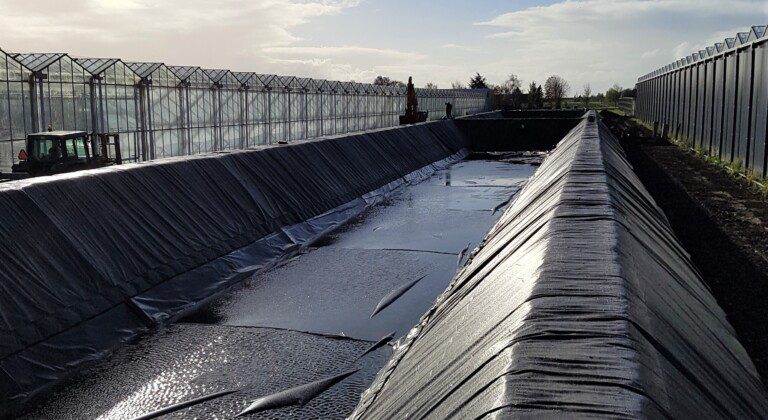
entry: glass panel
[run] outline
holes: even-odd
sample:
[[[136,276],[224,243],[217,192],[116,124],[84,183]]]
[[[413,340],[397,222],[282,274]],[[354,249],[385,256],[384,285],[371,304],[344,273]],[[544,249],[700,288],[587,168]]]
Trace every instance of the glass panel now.
[[[9,168],[28,133],[42,129],[50,123],[56,130],[88,130],[121,134],[123,157],[127,162],[142,155],[140,145],[144,140],[154,158],[247,147],[288,139],[303,139],[331,134],[396,125],[405,105],[403,89],[378,89],[366,84],[344,83],[261,75],[238,79],[228,70],[214,72],[220,87],[212,89],[212,80],[198,67],[174,68],[174,72],[162,65],[145,63],[135,67],[152,82],[143,87],[144,104],[139,104],[139,77],[121,61],[83,60],[94,71],[98,68],[102,73],[91,90],[90,75],[78,64],[66,56],[53,60],[44,71],[49,77],[30,86],[30,72],[0,52],[0,139],[4,153],[0,159],[0,168]],[[484,92],[431,91],[420,89],[417,93],[420,100],[420,108],[429,112],[431,120],[441,118],[445,101],[452,101],[457,115],[484,110],[485,104]],[[31,88],[38,90],[39,98],[36,104],[31,103]],[[30,57],[36,64],[50,60],[51,56]],[[189,86],[181,87],[177,74],[183,74]],[[38,113],[38,126],[33,128],[33,109]],[[249,80],[249,90],[241,90],[242,80]],[[141,139],[145,129],[146,140]],[[154,68],[150,75],[145,72]]]
[[[76,158],[78,157],[74,139],[69,139],[64,142],[65,144],[65,149],[67,158]]]
[[[86,152],[86,140],[83,136],[79,138],[73,139],[72,142],[74,146],[74,151],[79,159],[84,159],[87,157]]]
[[[27,151],[34,160],[48,161],[58,159],[61,155],[58,146],[54,140],[46,139],[36,139],[30,143],[30,150]]]

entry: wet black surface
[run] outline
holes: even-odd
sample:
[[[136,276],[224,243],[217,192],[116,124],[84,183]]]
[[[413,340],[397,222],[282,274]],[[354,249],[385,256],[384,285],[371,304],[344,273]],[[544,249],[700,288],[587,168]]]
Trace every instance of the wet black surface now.
[[[26,418],[129,418],[213,392],[242,387],[242,391],[180,411],[166,418],[231,418],[256,398],[361,367],[361,371],[340,383],[305,406],[273,410],[256,414],[252,418],[342,418],[351,412],[362,394],[389,356],[390,348],[386,345],[356,362],[355,358],[383,336],[395,331],[398,338],[409,330],[454,277],[458,253],[471,242],[470,249],[475,248],[503,212],[492,213],[493,208],[509,199],[537,169],[533,166],[489,161],[465,161],[403,190],[295,258],[270,271],[252,278],[242,287],[165,330],[145,338],[67,380],[54,394],[34,404],[37,408]],[[380,299],[396,288],[420,277],[425,277],[375,317],[369,318]],[[316,334],[343,335],[354,339],[339,339]]]
[[[330,236],[324,243],[335,247],[359,249],[411,250],[457,254],[471,241],[474,249],[500,215],[491,213],[495,206],[506,201],[517,192],[535,170],[534,166],[484,161],[464,161],[403,192],[366,213],[365,217]]]
[[[249,281],[246,287],[222,299],[187,320],[241,326],[268,326],[328,334],[335,334],[374,341],[394,330],[397,337],[406,333],[446,287],[455,274],[458,253],[471,242],[470,250],[477,245],[502,213],[492,214],[492,209],[515,194],[536,169],[532,166],[483,161],[471,161],[459,163],[421,183],[407,188],[317,244],[316,248],[278,268]],[[370,315],[380,300],[391,291],[422,276],[427,276],[371,320]]]
[[[398,338],[411,328],[439,293],[444,290],[456,270],[456,255],[395,251],[347,249],[330,246],[314,250],[260,277],[243,289],[217,303],[213,307],[194,316],[191,320],[238,326],[267,326],[319,333],[343,335],[366,340],[375,341],[395,330]],[[381,298],[397,287],[425,275],[428,275],[395,302],[371,319],[370,315]]]
[[[206,419],[231,418],[245,408],[256,398],[306,383],[322,379],[360,366],[362,370],[319,396],[305,406],[278,409],[252,415],[247,418],[343,418],[355,407],[361,393],[391,353],[389,347],[380,349],[357,362],[355,358],[371,344],[363,341],[330,338],[296,332],[262,328],[246,328],[182,324],[176,324],[161,332],[120,350],[107,360],[71,379],[68,385],[25,418],[37,419],[129,419],[166,406],[207,394],[232,388],[242,388],[239,392],[162,417],[168,419]]]

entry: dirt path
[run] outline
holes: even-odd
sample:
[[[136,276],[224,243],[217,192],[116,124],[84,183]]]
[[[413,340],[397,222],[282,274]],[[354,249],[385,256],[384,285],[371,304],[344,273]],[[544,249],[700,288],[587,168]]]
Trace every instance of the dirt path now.
[[[759,191],[750,187],[746,180],[736,178],[723,169],[671,144],[655,142],[649,139],[650,133],[635,126],[636,130],[629,130],[633,135],[624,138],[622,143],[637,174],[667,216],[676,234],[683,244],[733,326],[740,340],[752,358],[764,382],[768,383],[768,324],[764,321],[768,310],[768,201]],[[609,119],[607,124],[615,126],[615,134],[628,126]],[[637,132],[643,133],[643,137],[636,136]]]

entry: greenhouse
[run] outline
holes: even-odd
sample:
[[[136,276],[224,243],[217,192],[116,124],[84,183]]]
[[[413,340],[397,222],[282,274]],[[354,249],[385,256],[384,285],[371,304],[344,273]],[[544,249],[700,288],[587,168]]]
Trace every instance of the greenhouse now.
[[[180,80],[179,89],[181,97],[181,121],[184,128],[183,131],[184,147],[181,151],[182,154],[190,153],[194,154],[212,151],[215,143],[214,134],[215,129],[214,120],[212,81],[208,75],[199,67],[187,66],[168,66],[169,70]]]
[[[235,76],[241,84],[242,88],[241,92],[243,111],[241,123],[244,129],[245,143],[247,147],[263,144],[267,144],[267,132],[268,128],[267,107],[267,92],[256,73],[250,72],[234,72]]]
[[[322,126],[322,93],[320,89],[321,85],[320,81],[309,78],[297,78],[302,89],[305,99],[303,112],[304,132],[307,138],[319,137],[322,133],[321,124]]]
[[[173,74],[168,67],[161,63],[146,63],[128,62],[128,66],[140,77],[139,88],[139,109],[141,129],[141,160],[145,160],[180,155],[183,148],[182,143],[181,124],[180,94],[179,89],[180,79]]]
[[[271,143],[290,140],[291,106],[291,101],[293,94],[290,89],[297,87],[292,83],[293,78],[287,76],[265,75],[263,81],[268,93],[269,122],[270,130],[268,142]]]
[[[334,120],[335,110],[336,109],[334,95],[335,94],[332,83],[330,81],[322,80],[318,85],[319,98],[320,104],[320,131],[321,135],[327,135],[334,134],[336,131]]]
[[[759,25],[714,44],[639,78],[638,83],[637,116],[648,123],[667,127],[669,135],[678,138],[689,146],[725,163],[739,167],[754,176],[763,177],[768,176],[767,134],[768,108],[768,77],[768,38],[766,34],[767,25]]]
[[[91,101],[97,105],[90,108],[91,127],[96,127],[95,132],[106,133],[119,133],[121,141],[121,157],[127,161],[138,161],[140,146],[140,130],[138,114],[138,94],[136,86],[140,79],[125,63],[118,59],[78,58],[74,60],[87,71],[90,77],[89,89]]]
[[[204,69],[203,71],[212,81],[214,128],[214,140],[213,150],[226,150],[245,147],[240,124],[241,118],[240,83],[231,71],[220,69]]]
[[[35,101],[35,106],[31,108],[37,124],[36,129],[41,130],[49,126],[57,130],[91,130],[90,111],[91,107],[90,84],[90,77],[85,69],[65,54],[15,54],[13,58],[33,73],[34,81],[30,81]]]
[[[0,49],[0,170],[8,170],[12,163],[16,163],[18,150],[23,148],[26,134],[37,130],[33,116],[32,107],[34,103],[31,81],[32,72],[27,68],[11,58],[8,54]]]
[[[73,58],[64,53],[19,54],[0,51],[0,171],[7,172],[17,160],[28,134],[45,130],[78,130],[119,135],[123,160],[128,162],[245,148],[288,141],[394,126],[405,109],[405,87],[334,81],[250,72],[235,72],[225,69],[204,69],[197,66],[175,66],[162,63],[126,62],[118,58]],[[417,89],[420,109],[428,112],[430,120],[443,118],[446,102],[452,102],[454,115],[458,116],[487,111],[489,90]]]

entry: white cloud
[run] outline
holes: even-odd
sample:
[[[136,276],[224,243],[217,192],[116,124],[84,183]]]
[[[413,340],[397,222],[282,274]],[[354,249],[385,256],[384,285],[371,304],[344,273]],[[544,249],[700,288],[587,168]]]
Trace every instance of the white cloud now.
[[[514,12],[501,14],[475,25],[492,30],[485,38],[499,51],[506,45],[508,52],[488,65],[495,70],[489,77],[515,72],[524,79],[542,81],[550,74],[559,74],[571,81],[571,86],[581,86],[589,81],[598,92],[607,89],[614,81],[626,86],[634,85],[637,77],[694,51],[698,43],[710,40],[716,35],[721,42],[725,35],[717,29],[738,27],[744,31],[751,25],[768,20],[768,1],[732,0],[726,3],[713,0],[566,0],[546,7],[533,7]],[[727,36],[734,37],[736,30],[730,30]]]
[[[338,80],[352,80],[364,82],[371,82],[378,74],[386,74],[391,77],[407,79],[408,71],[401,72],[395,71],[390,67],[393,62],[409,69],[414,69],[422,65],[422,61],[425,57],[421,54],[390,49],[346,45],[344,46],[291,46],[262,48],[262,52],[269,63],[273,65],[277,72],[286,72],[305,76]]]
[[[528,8],[488,17],[475,24],[467,19],[465,9],[479,7],[483,1],[441,5],[453,14],[447,23],[429,14],[416,16],[398,15],[378,3],[355,0],[90,0],[0,0],[0,48],[10,51],[67,52],[77,56],[116,57],[134,61],[162,61],[166,63],[346,80],[371,81],[378,73],[404,81],[411,74],[420,86],[430,80],[446,87],[453,80],[467,81],[476,71],[498,84],[513,72],[527,84],[532,80],[543,82],[550,74],[561,74],[575,88],[589,82],[597,93],[615,82],[631,87],[639,76],[754,24],[768,23],[768,1],[762,0],[597,0],[564,0],[548,6]],[[388,18],[386,26],[374,24]]]
[[[673,50],[673,55],[680,58],[684,56],[689,55],[695,50],[693,46],[689,41],[684,41],[677,45]]]
[[[656,48],[656,49],[646,51],[641,54],[641,58],[645,59],[646,58],[652,58],[656,56],[660,53],[660,49]]]
[[[304,59],[286,59],[272,58],[269,61],[277,73],[332,80],[370,82],[379,74],[371,68],[364,68],[346,63],[338,63],[331,59],[310,58]]]
[[[382,71],[399,72],[388,67],[393,61],[407,67],[418,65],[425,55],[389,48],[377,48],[365,45],[310,45],[295,33],[297,28],[316,19],[341,13],[360,4],[360,0],[265,0],[249,1],[223,0],[213,3],[207,0],[73,0],[64,8],[58,0],[40,0],[42,4],[21,0],[0,0],[0,48],[17,52],[67,52],[74,56],[119,57],[127,61],[156,61],[180,65],[196,65],[213,68],[227,68],[237,71],[251,71],[343,80],[371,81]],[[410,73],[402,70],[395,77]]]
[[[473,47],[465,45],[461,45],[452,43],[450,43],[442,45],[442,48],[447,49],[459,50],[464,51],[469,51],[473,50]]]
[[[291,46],[287,47],[268,47],[261,50],[268,54],[278,56],[301,56],[324,57],[351,57],[371,59],[388,60],[416,60],[421,59],[425,56],[416,53],[404,52],[391,49],[384,49],[356,46],[323,46],[319,47],[303,46]]]
[[[129,0],[93,0],[91,3],[94,9],[100,9],[106,11],[116,11],[137,10],[146,9],[147,5],[139,1]]]
[[[210,67],[221,67],[257,71],[266,62],[261,50],[268,47],[289,46],[301,40],[292,30],[318,17],[336,14],[359,4],[359,0],[268,0],[248,1],[222,0],[214,2],[206,0],[91,0],[40,0],[33,2],[25,0],[0,0],[0,48],[12,51],[61,51],[80,56],[117,57],[138,61],[161,61],[171,64],[193,64]]]

